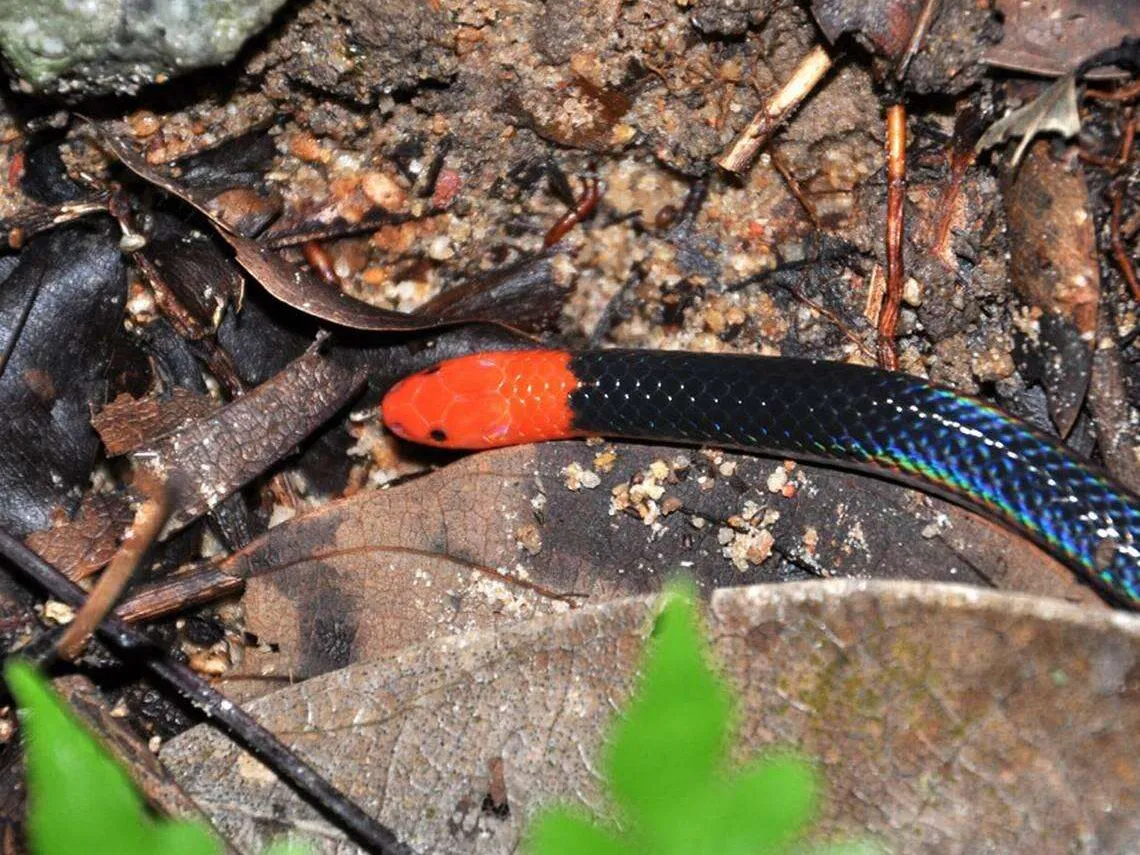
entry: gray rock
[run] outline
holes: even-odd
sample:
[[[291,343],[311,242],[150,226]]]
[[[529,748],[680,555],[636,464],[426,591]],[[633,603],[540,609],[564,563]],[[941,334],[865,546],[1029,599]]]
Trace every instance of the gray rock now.
[[[223,63],[233,58],[247,38],[263,28],[286,0],[0,0],[0,48],[21,90],[79,97],[100,94],[133,94],[139,87],[185,71]]]

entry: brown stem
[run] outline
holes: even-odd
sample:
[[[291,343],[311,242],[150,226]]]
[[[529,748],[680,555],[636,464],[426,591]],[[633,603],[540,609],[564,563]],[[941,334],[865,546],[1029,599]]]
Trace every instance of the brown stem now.
[[[1110,242],[1114,259],[1130,289],[1134,299],[1140,302],[1140,286],[1134,266],[1126,250],[1121,234],[1121,218],[1123,202],[1123,190],[1118,184],[1112,191],[1112,203],[1110,221]]]
[[[1114,101],[1118,102],[1127,101],[1140,96],[1140,79],[1128,85],[1118,89],[1110,90],[1086,89],[1084,96],[1088,98],[1105,101]]]
[[[887,150],[888,154],[887,175],[886,257],[887,287],[878,321],[878,345],[879,361],[883,368],[898,370],[899,362],[895,338],[900,309],[905,270],[903,263],[904,206],[906,187],[906,109],[901,103],[890,106],[887,112]]]

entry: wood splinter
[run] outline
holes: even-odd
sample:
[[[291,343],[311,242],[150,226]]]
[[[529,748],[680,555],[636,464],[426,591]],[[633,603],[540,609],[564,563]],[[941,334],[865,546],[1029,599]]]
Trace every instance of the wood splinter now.
[[[774,130],[779,127],[814,89],[833,64],[832,59],[824,47],[818,46],[807,54],[788,80],[768,101],[767,105],[759,111],[733,142],[716,161],[719,167],[731,173],[740,173],[747,169]]]

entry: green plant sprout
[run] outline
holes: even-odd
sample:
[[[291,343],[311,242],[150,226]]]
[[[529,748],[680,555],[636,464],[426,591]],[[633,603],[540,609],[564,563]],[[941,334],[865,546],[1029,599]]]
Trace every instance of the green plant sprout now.
[[[771,753],[736,771],[729,768],[732,706],[731,692],[709,665],[709,654],[690,589],[676,584],[668,590],[645,655],[640,683],[626,713],[614,726],[604,764],[606,782],[616,805],[616,825],[611,825],[571,808],[552,808],[535,819],[528,838],[530,855],[695,855],[748,855],[790,851],[853,855],[866,855],[882,851],[868,844],[844,844],[812,848],[799,845],[818,809],[819,780],[812,764],[789,752]]]
[[[10,659],[4,667],[4,678],[19,707],[27,770],[28,798],[27,835],[30,850],[37,855],[76,855],[80,853],[127,855],[219,855],[223,847],[204,823],[162,821],[153,819],[128,776],[75,717],[42,676],[30,664]],[[301,849],[278,845],[265,855],[303,855]]]

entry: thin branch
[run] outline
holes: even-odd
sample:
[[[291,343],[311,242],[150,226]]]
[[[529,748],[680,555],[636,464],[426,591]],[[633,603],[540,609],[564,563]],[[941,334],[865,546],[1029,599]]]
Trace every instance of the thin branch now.
[[[1140,284],[1133,264],[1125,247],[1121,234],[1121,218],[1123,202],[1123,189],[1118,185],[1113,187],[1111,195],[1110,234],[1110,243],[1114,258],[1135,300],[1140,301]]]
[[[760,149],[775,129],[779,127],[814,89],[833,64],[830,56],[824,47],[818,45],[802,60],[790,79],[769,99],[767,105],[758,112],[742,132],[716,161],[721,168],[732,173],[740,173],[747,169]]]
[[[190,669],[175,662],[148,639],[116,618],[110,616],[99,625],[95,634],[121,657],[137,662],[147,669],[155,680],[200,710],[240,746],[248,751],[357,844],[368,850],[386,855],[413,855],[413,851],[399,841],[393,831],[378,822],[321,776],[319,772],[287,747],[233,702],[212,688]],[[0,554],[26,578],[58,600],[77,608],[86,600],[86,593],[6,531],[0,530]]]
[[[904,206],[906,187],[906,109],[900,102],[887,109],[887,147],[888,151],[887,180],[886,252],[887,286],[878,321],[878,343],[879,361],[883,368],[898,370],[899,363],[895,337],[900,310],[904,278],[903,252]]]
[[[921,46],[931,23],[940,5],[939,0],[926,0],[914,27],[907,47],[897,66],[895,75],[897,80],[903,80],[911,62]]]

